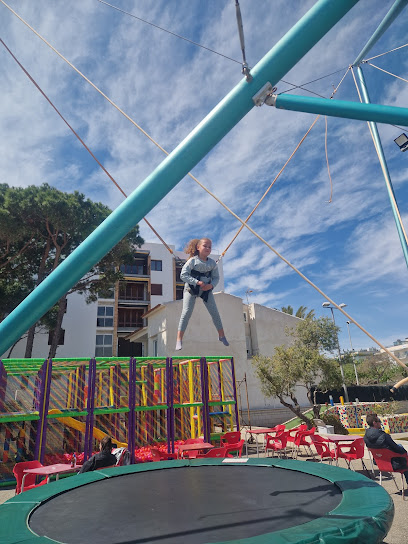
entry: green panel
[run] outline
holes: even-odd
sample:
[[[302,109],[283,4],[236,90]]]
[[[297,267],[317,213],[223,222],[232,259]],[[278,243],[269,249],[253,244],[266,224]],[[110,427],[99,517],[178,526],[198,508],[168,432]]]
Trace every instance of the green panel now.
[[[136,406],[135,409],[136,412],[152,411],[157,410],[163,410],[168,409],[168,406],[166,405],[158,405],[154,406]]]
[[[94,415],[114,414],[115,413],[124,413],[129,412],[129,408],[127,407],[123,407],[121,408],[100,408],[96,409],[93,411]]]
[[[39,420],[39,416],[38,412],[36,413],[29,413],[31,414],[23,413],[14,414],[12,413],[2,413],[0,416],[0,423],[3,423],[19,421],[35,421]]]
[[[66,417],[72,417],[87,416],[89,412],[85,411],[81,411],[73,410],[75,411],[69,410],[61,410],[61,413],[49,414],[47,414],[47,419],[60,419]]]
[[[2,544],[6,544],[27,543],[34,538],[33,542],[40,544],[41,540],[27,529],[26,525],[26,521],[31,512],[39,503],[36,502],[14,503],[12,498],[0,507],[0,540]]]

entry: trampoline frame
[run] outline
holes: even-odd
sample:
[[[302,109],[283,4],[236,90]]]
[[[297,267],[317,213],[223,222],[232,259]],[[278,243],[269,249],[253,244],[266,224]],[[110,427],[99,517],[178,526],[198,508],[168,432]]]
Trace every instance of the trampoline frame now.
[[[170,461],[132,465],[85,473],[78,477],[71,477],[27,491],[10,499],[0,506],[0,543],[5,544],[52,544],[55,540],[34,534],[29,527],[29,520],[31,513],[44,502],[61,493],[108,478],[145,471],[209,465],[247,466],[273,467],[305,473],[322,478],[336,485],[342,492],[342,500],[336,508],[322,517],[294,527],[239,540],[240,544],[303,544],[319,542],[340,544],[350,542],[380,543],[389,531],[394,515],[394,505],[387,492],[375,482],[353,471],[327,465],[302,461],[273,459],[242,458],[240,459],[213,459]]]

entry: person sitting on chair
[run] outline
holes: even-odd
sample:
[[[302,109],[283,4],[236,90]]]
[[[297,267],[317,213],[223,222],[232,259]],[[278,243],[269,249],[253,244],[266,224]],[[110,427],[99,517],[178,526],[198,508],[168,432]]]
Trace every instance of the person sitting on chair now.
[[[113,445],[110,437],[106,436],[101,440],[100,445],[100,452],[94,455],[83,464],[79,473],[83,473],[85,472],[92,471],[109,466],[116,465],[117,460],[116,456],[111,453]]]
[[[391,464],[394,470],[400,470],[408,467],[408,456],[407,452],[403,446],[398,444],[392,439],[390,435],[384,432],[381,427],[381,421],[375,413],[371,413],[366,416],[366,421],[369,427],[366,431],[364,438],[364,441],[367,447],[373,449],[386,449],[399,454],[405,454],[406,457],[399,457],[391,458]],[[404,475],[408,484],[408,470],[404,474]]]

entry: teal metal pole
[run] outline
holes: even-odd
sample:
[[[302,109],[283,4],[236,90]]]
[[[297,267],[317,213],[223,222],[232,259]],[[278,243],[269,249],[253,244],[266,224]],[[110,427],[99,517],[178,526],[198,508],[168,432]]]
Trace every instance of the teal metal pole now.
[[[408,268],[408,250],[407,241],[404,232],[403,226],[400,217],[398,207],[391,180],[381,141],[376,124],[373,122],[369,122],[377,150],[387,189],[400,241],[407,266]],[[369,104],[370,100],[364,76],[361,66],[357,66],[358,79],[365,103]]]
[[[251,71],[253,78],[250,82],[243,79],[139,186],[124,202],[9,315],[0,324],[0,355],[4,352],[74,285],[138,223],[180,180],[254,107],[253,96],[267,83],[274,85],[348,12],[359,0],[319,0],[302,18],[265,56]]]
[[[408,0],[396,0],[374,33],[355,60],[353,66],[359,65],[368,52],[375,44],[385,32],[396,18],[407,5],[408,4]]]
[[[380,105],[376,104],[334,100],[327,99],[286,94],[276,95],[276,108],[295,111],[321,114],[344,118],[378,122],[390,124],[395,124],[408,125],[408,108]]]

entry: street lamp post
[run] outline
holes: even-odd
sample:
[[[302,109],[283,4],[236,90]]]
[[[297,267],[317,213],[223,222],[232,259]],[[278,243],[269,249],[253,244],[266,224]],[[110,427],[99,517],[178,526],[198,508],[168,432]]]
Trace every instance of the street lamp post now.
[[[356,385],[359,386],[359,382],[357,370],[354,357],[354,352],[352,344],[351,336],[350,331],[350,321],[346,321],[350,343],[350,345],[352,353],[353,365],[355,373],[356,381]]]
[[[246,292],[247,305],[249,306],[249,296],[248,298],[249,293],[253,293],[254,291],[250,289],[247,289]]]
[[[347,387],[345,383],[344,371],[341,357],[341,353],[338,334],[336,331],[337,344],[339,357],[339,362],[340,368],[343,384],[342,384],[344,392],[344,393],[345,400],[348,404],[349,400]],[[328,308],[331,310],[333,323],[336,325],[335,320],[333,308],[330,304],[329,302],[324,302],[322,305],[323,308]],[[345,302],[338,305],[340,308],[344,308],[346,306]]]

